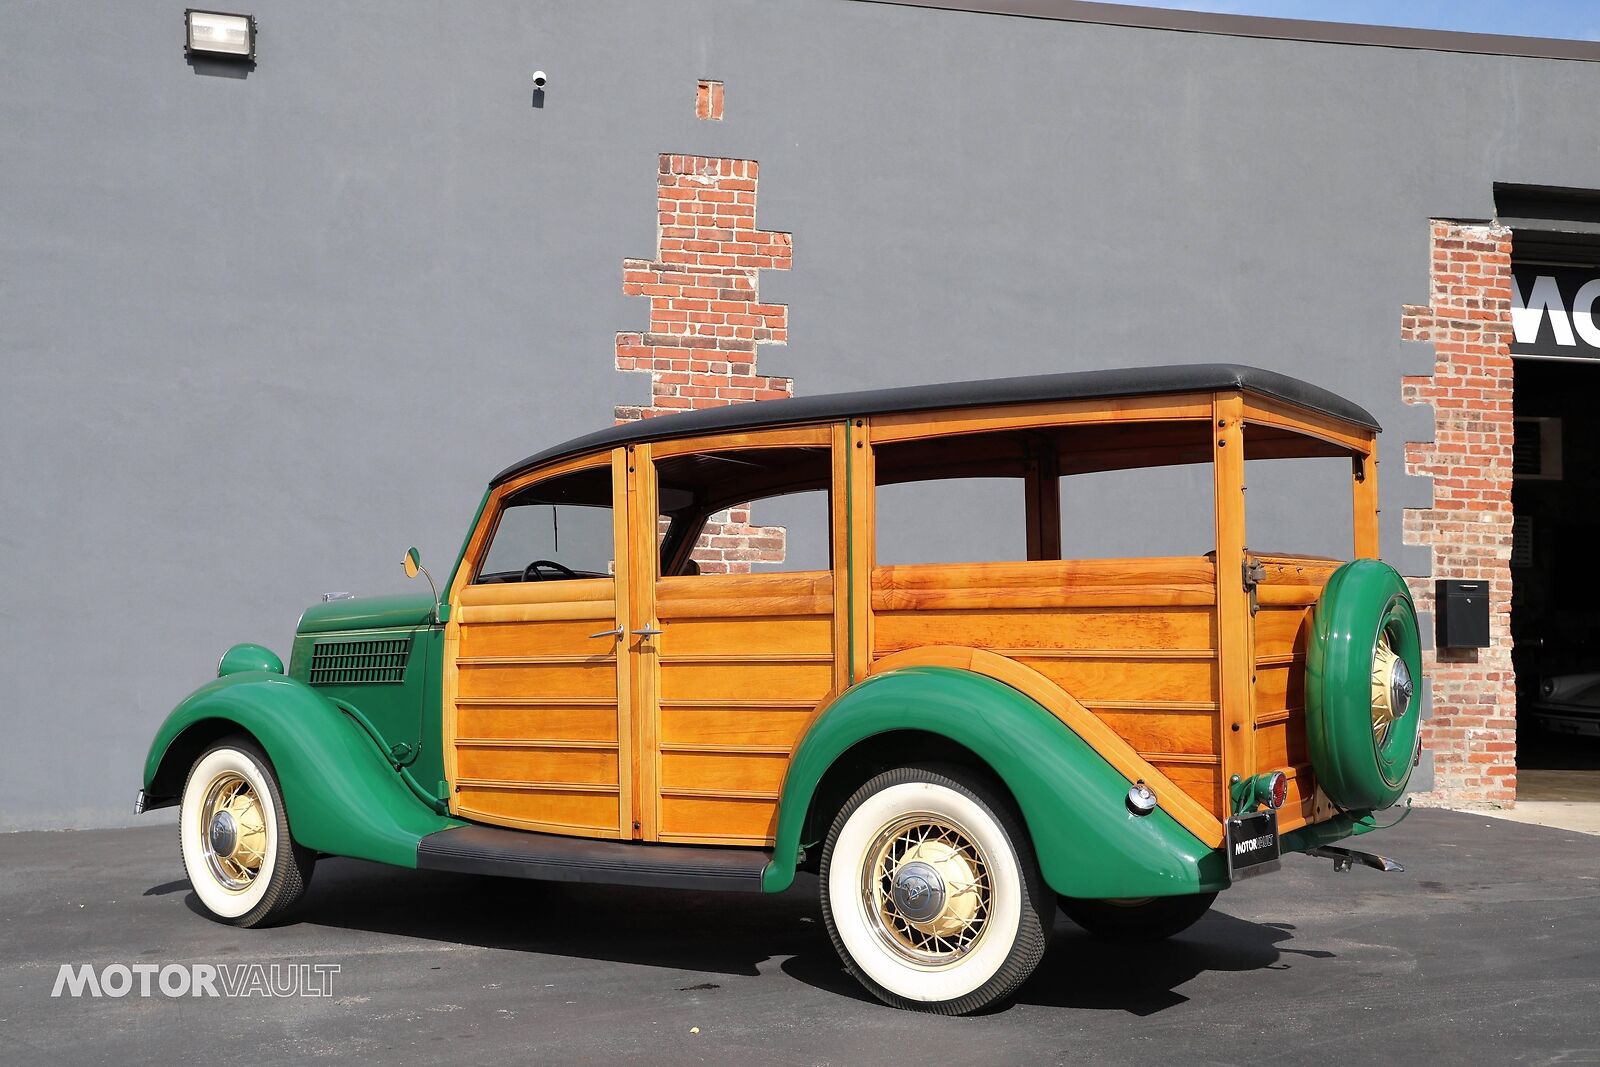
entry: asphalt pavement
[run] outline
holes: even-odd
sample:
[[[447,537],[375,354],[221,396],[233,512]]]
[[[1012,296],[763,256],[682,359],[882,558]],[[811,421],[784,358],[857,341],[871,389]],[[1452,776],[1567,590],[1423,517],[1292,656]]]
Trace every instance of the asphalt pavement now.
[[[278,929],[241,931],[204,920],[183,878],[172,824],[121,831],[0,834],[0,1064],[282,1063],[331,1058],[348,1062],[900,1064],[1447,1062],[1600,1064],[1600,837],[1459,813],[1421,811],[1360,843],[1403,861],[1407,873],[1335,872],[1328,861],[1288,856],[1281,870],[1230,889],[1194,929],[1162,945],[1129,949],[1096,942],[1060,917],[1044,964],[1012,1005],[978,1018],[943,1018],[896,1011],[870,1000],[842,971],[820,922],[814,877],[775,897],[562,886],[399,870],[347,859],[320,862],[300,920]],[[328,978],[328,996],[164,996],[160,991],[111,997],[116,964],[170,967],[173,987],[197,965],[255,964],[316,964]],[[62,965],[90,965],[108,980],[101,997],[52,995]]]

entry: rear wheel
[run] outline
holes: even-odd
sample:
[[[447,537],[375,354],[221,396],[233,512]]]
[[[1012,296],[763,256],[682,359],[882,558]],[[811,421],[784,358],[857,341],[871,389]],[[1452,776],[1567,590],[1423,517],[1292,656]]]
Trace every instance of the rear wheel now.
[[[1122,942],[1151,942],[1166,939],[1187,929],[1203,917],[1216,899],[1215,893],[1124,900],[1108,899],[1103,900],[1059,897],[1060,909],[1075,923],[1094,936]]]
[[[1033,972],[1043,955],[1049,931],[1048,895],[1024,826],[1006,798],[987,781],[961,768],[912,766],[886,771],[859,788],[838,814],[825,843],[821,861],[822,910],[827,930],[847,970],[879,999],[896,1007],[955,1015],[979,1010],[1012,995]]]
[[[182,795],[180,814],[181,853],[191,885],[211,918],[225,924],[250,928],[278,921],[300,901],[311,878],[316,856],[292,841],[280,790],[267,758],[255,744],[242,737],[227,738],[205,751],[192,767]]]

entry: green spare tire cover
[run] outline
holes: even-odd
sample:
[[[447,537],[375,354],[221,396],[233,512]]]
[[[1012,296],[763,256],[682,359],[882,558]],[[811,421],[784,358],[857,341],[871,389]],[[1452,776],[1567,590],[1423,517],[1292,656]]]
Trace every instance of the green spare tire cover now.
[[[1389,807],[1402,796],[1414,763],[1420,720],[1421,647],[1415,609],[1403,578],[1390,565],[1364,558],[1341,566],[1330,578],[1313,612],[1311,640],[1307,649],[1306,704],[1309,751],[1319,786],[1331,801],[1346,811]]]

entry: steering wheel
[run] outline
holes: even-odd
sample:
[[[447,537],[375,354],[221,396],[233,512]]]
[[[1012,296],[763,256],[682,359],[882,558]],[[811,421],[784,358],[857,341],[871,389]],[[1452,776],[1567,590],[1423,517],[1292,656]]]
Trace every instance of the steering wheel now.
[[[525,582],[535,579],[541,581],[545,580],[540,568],[546,568],[559,573],[566,579],[575,579],[579,577],[573,570],[558,562],[550,560],[541,559],[530,562],[524,569],[521,580]]]

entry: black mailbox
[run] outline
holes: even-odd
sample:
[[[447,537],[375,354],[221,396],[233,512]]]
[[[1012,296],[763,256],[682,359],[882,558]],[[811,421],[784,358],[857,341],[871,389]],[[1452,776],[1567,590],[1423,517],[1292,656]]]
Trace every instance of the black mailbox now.
[[[1440,648],[1484,648],[1489,646],[1489,584],[1483,581],[1437,580],[1435,601],[1436,643]]]

